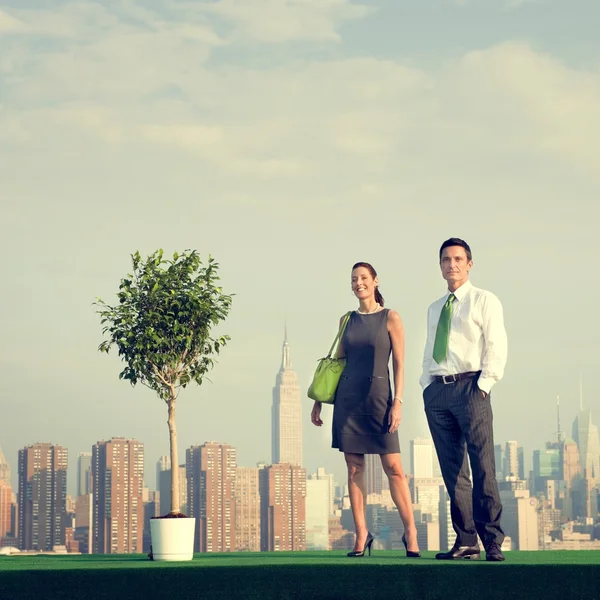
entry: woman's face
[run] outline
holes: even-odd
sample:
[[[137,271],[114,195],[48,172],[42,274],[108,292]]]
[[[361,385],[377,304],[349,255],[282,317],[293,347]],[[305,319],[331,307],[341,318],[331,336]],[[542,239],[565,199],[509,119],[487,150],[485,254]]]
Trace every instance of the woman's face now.
[[[364,267],[358,267],[352,271],[351,280],[352,291],[359,300],[364,300],[374,296],[376,286],[378,285],[378,279],[373,277],[368,269]]]

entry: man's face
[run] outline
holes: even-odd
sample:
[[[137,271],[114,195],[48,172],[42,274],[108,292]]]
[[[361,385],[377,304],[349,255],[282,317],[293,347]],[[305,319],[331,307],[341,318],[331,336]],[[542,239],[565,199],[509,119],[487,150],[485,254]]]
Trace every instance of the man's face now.
[[[469,272],[473,265],[473,261],[468,259],[465,249],[460,246],[451,246],[443,249],[440,264],[440,266],[443,278],[450,284],[454,284],[454,286],[458,287],[467,281]]]

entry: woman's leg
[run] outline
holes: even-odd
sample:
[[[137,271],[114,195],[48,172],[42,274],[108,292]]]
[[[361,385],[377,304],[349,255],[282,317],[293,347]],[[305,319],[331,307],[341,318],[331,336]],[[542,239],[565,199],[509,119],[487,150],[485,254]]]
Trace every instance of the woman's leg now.
[[[404,526],[408,550],[418,552],[417,532],[412,509],[412,501],[407,478],[403,470],[400,453],[380,454],[383,469],[388,478],[391,496],[398,510]]]
[[[365,514],[366,508],[366,487],[364,478],[365,466],[364,455],[358,454],[344,453],[345,458],[348,470],[348,482],[349,496],[356,533],[356,537],[354,551],[359,551],[363,550],[367,537],[368,533]]]

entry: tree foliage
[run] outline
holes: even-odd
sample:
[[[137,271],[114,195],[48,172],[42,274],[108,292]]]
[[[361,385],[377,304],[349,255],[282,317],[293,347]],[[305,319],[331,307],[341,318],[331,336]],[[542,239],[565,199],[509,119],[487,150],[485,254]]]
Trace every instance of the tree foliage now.
[[[96,303],[106,339],[101,343],[98,350],[108,353],[114,345],[125,366],[118,377],[129,381],[133,387],[140,383],[154,390],[162,400],[169,403],[175,400],[180,388],[185,388],[191,381],[201,384],[208,371],[213,367],[214,357],[229,340],[229,336],[211,337],[211,328],[225,319],[231,307],[232,296],[225,294],[219,286],[218,265],[211,256],[205,266],[195,250],[174,254],[171,260],[163,258],[163,250],[158,250],[143,260],[138,252],[132,255],[133,271],[120,281],[117,304],[112,306],[98,298]]]

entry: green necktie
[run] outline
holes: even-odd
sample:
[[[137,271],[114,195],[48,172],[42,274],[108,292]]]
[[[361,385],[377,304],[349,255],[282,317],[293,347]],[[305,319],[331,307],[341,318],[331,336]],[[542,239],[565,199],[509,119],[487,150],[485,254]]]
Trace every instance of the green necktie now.
[[[433,351],[433,359],[439,364],[446,359],[447,353],[451,319],[452,313],[452,304],[456,297],[451,293],[443,307],[441,312],[437,327]]]

